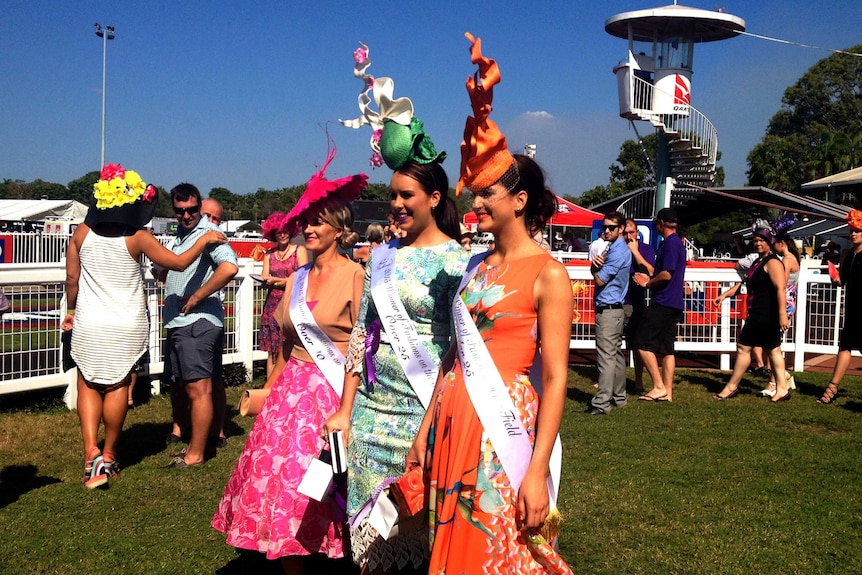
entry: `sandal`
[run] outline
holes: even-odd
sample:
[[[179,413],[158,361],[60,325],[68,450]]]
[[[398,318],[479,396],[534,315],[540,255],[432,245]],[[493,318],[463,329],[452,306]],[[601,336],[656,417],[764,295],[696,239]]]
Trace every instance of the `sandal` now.
[[[830,404],[834,402],[837,397],[839,393],[839,389],[837,383],[830,382],[828,386],[820,399],[817,399],[817,402],[821,404]]]
[[[113,453],[106,452],[103,454],[103,460],[104,472],[108,479],[113,479],[119,476],[120,470],[119,466]],[[111,457],[110,461],[104,459],[106,457]]]
[[[105,463],[102,455],[100,455],[93,460],[85,463],[85,475],[84,486],[91,489],[107,484],[108,480],[108,477],[105,471]],[[91,464],[90,465],[89,473],[87,473],[87,463]]]

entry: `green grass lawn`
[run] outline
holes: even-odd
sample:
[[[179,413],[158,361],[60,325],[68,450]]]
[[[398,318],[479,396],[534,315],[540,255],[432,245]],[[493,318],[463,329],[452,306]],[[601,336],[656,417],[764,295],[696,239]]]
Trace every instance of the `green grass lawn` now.
[[[846,378],[839,401],[826,407],[815,402],[828,380],[828,374],[801,374],[792,401],[774,405],[754,395],[764,382],[746,378],[741,396],[725,403],[711,400],[729,374],[703,371],[680,371],[673,405],[630,401],[628,406],[596,418],[582,413],[594,390],[595,368],[572,368],[563,429],[564,464],[560,507],[565,519],[559,549],[577,574],[862,574],[862,386],[858,378]],[[178,471],[162,469],[173,450],[164,446],[170,414],[168,397],[154,397],[129,413],[119,455],[123,475],[106,490],[88,491],[81,486],[81,444],[76,413],[38,403],[26,410],[10,397],[0,395],[0,531],[5,539],[0,548],[0,573],[80,574],[85,573],[279,573],[255,554],[240,554],[208,525],[252,422],[233,413],[227,427],[229,445],[203,467]],[[229,403],[236,403],[241,388],[230,388]]]

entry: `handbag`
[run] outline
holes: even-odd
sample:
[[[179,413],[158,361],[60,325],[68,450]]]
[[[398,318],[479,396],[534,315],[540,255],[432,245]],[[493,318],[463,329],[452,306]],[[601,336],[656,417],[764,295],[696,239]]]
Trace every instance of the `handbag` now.
[[[414,464],[410,469],[389,486],[389,493],[395,501],[400,515],[407,517],[411,517],[426,509],[426,496],[428,489],[427,477],[425,476],[422,465]]]
[[[255,417],[260,411],[264,402],[269,394],[270,389],[250,389],[242,392],[237,409],[241,416]]]

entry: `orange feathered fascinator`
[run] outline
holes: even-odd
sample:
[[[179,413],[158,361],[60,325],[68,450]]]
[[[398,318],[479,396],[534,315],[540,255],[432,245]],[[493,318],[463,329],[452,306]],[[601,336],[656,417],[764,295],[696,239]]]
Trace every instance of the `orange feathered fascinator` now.
[[[846,221],[849,227],[855,230],[862,230],[862,211],[854,209],[849,211],[845,218]]]
[[[475,38],[469,33],[464,34],[471,43],[471,61],[480,68],[465,84],[470,98],[473,115],[467,118],[464,131],[464,139],[461,145],[461,175],[456,188],[456,195],[460,195],[464,187],[474,191],[483,190],[498,182],[504,183],[510,190],[518,182],[517,169],[512,155],[508,150],[505,137],[500,131],[497,125],[489,117],[492,110],[493,88],[501,79],[499,68],[495,60],[484,57],[481,50],[481,39]]]

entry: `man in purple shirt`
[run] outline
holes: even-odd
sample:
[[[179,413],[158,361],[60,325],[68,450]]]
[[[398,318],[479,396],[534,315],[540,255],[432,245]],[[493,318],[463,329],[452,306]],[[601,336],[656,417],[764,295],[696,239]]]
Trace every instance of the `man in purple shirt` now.
[[[650,305],[645,311],[639,327],[635,345],[653,382],[652,390],[638,399],[645,401],[673,401],[673,380],[675,365],[674,344],[677,333],[677,325],[684,320],[684,278],[686,263],[686,253],[682,242],[676,232],[678,223],[676,211],[671,208],[663,208],[656,216],[656,230],[663,238],[656,257],[655,273],[652,277],[639,271],[633,277],[638,286],[651,290],[652,297]],[[657,358],[661,356],[661,370]]]

